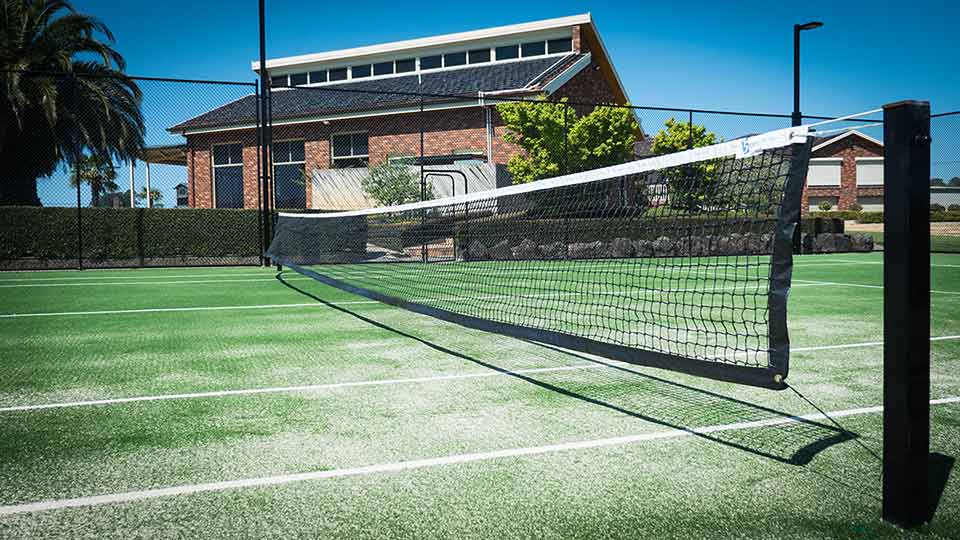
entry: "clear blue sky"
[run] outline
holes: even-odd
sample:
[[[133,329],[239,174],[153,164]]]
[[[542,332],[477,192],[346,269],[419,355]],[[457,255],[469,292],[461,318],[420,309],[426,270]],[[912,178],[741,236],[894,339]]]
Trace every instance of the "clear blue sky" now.
[[[789,113],[792,106],[792,24],[821,19],[826,26],[803,34],[803,111],[808,114],[837,115],[868,110],[899,99],[929,99],[935,112],[960,109],[960,40],[956,36],[960,2],[944,0],[758,2],[680,2],[532,0],[463,3],[366,0],[351,2],[316,0],[267,0],[267,57],[288,56],[557,17],[590,11],[634,105]],[[101,18],[116,35],[118,49],[128,61],[128,73],[147,76],[255,81],[249,63],[258,57],[257,0],[73,0],[76,8]],[[162,87],[143,84],[148,145],[180,143],[165,128],[251,91],[245,87]],[[960,120],[959,115],[934,124],[933,175],[948,178],[960,174]],[[697,116],[694,120],[727,138],[786,126],[784,120]],[[174,203],[173,186],[185,180],[182,167],[154,166],[153,185],[163,191],[166,205]],[[644,113],[644,128],[655,129],[670,114]],[[137,186],[143,183],[143,167],[137,169]],[[59,204],[71,204],[69,192]]]
[[[945,0],[757,2],[675,2],[532,0],[461,3],[364,0],[360,2],[267,0],[268,57],[286,56],[501,25],[590,11],[634,104],[781,112],[789,112],[792,101],[792,24],[815,19],[825,21],[825,27],[803,34],[803,111],[812,114],[837,114],[863,110],[904,98],[930,99],[935,111],[960,110],[960,41],[957,37],[960,2]],[[249,62],[258,56],[256,0],[166,0],[159,2],[100,0],[74,0],[76,8],[102,18],[116,35],[118,48],[128,61],[130,73],[141,75],[253,80]]]

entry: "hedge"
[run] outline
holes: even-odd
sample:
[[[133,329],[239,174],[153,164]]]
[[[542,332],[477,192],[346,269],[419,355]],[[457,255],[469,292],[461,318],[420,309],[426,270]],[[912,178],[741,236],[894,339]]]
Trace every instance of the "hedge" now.
[[[83,208],[81,212],[83,255],[86,260],[119,260],[161,258],[229,258],[255,257],[259,254],[258,223],[259,210],[234,209]],[[0,260],[34,259],[51,260],[76,258],[78,254],[77,208],[21,207],[0,207]]]
[[[855,220],[861,223],[883,223],[884,219],[884,212],[866,211],[857,212],[849,211],[835,211],[833,212],[809,212],[811,218],[821,217],[828,218],[837,218],[845,220]],[[931,210],[930,217],[931,222],[960,222],[960,209],[956,210]]]

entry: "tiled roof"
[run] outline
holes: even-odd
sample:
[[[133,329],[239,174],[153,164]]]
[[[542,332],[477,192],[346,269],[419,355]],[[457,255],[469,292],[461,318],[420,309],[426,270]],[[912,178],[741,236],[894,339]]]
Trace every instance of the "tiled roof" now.
[[[487,92],[525,89],[531,82],[540,83],[548,80],[570,64],[570,59],[579,55],[572,54],[565,57],[545,57],[522,61],[486,64],[456,69],[306,88],[275,90],[272,94],[272,120],[277,120],[366,111],[420,104],[416,94],[421,91],[418,77],[422,76],[422,93],[435,95],[424,97],[425,104],[455,100],[459,97],[475,97],[481,91]],[[256,121],[256,96],[250,95],[207,112],[170,128],[170,131],[252,124]]]

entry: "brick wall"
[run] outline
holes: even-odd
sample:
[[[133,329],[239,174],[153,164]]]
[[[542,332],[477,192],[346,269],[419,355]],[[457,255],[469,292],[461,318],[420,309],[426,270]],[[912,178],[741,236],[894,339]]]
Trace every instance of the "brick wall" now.
[[[858,187],[856,179],[856,157],[883,157],[883,147],[856,135],[852,135],[811,153],[812,158],[842,158],[841,171],[841,183],[840,187],[832,186],[805,186],[802,196],[802,212],[806,215],[810,210],[810,197],[836,197],[838,201],[833,210],[846,210],[861,197],[884,197],[884,186],[870,186]]]
[[[305,170],[309,179],[311,170],[332,168],[330,138],[333,133],[364,132],[368,134],[369,164],[374,165],[383,163],[391,156],[420,156],[421,129],[423,133],[423,154],[428,156],[470,151],[486,154],[487,129],[484,109],[473,106],[420,113],[398,114],[358,119],[349,119],[288,126],[273,125],[273,139],[277,141],[289,139],[305,140]],[[257,150],[254,130],[239,130],[227,132],[188,136],[188,184],[190,205],[194,207],[213,207],[214,196],[211,150],[213,144],[239,142],[243,143],[244,181],[244,205],[248,208],[257,208]],[[571,101],[610,103],[615,102],[614,93],[600,71],[592,64],[560,88],[554,98],[568,97]],[[492,115],[493,131],[493,152],[489,159],[496,164],[505,164],[522,149],[503,140],[506,129],[495,109]],[[311,182],[306,181],[306,201],[311,201]]]

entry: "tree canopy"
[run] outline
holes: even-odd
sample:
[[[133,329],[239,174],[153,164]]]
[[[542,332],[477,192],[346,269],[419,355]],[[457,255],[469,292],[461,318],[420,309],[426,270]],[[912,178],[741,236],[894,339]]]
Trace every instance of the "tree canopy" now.
[[[663,176],[667,179],[671,206],[678,209],[695,212],[702,208],[713,188],[716,180],[714,173],[717,164],[708,161],[662,171]],[[664,127],[654,136],[651,149],[654,154],[669,154],[693,148],[708,146],[720,142],[720,138],[715,134],[707,130],[705,126],[670,118],[664,123]]]
[[[114,39],[108,28],[95,17],[79,13],[66,0],[0,0],[0,183],[0,204],[40,205],[36,184],[37,179],[51,174],[64,163],[71,166],[92,155],[102,159],[128,160],[139,155],[143,147],[144,125],[140,108],[142,95],[138,85],[123,73],[125,63],[122,57],[112,46]]]
[[[398,163],[393,163],[389,161],[369,168],[368,174],[361,179],[361,186],[365,193],[380,206],[388,206],[413,202],[421,200],[421,185],[419,175],[415,174],[409,165]],[[430,184],[427,185],[426,199],[433,199],[433,194]]]
[[[633,159],[635,141],[640,132],[640,126],[630,108],[617,106],[598,106],[582,115],[564,99],[560,102],[530,101],[499,103],[496,108],[507,129],[503,140],[518,145],[526,152],[512,157],[507,164],[515,183],[526,183],[540,179],[622,163]]]

